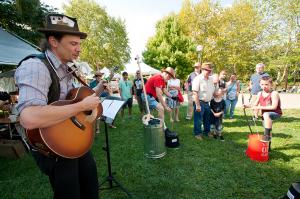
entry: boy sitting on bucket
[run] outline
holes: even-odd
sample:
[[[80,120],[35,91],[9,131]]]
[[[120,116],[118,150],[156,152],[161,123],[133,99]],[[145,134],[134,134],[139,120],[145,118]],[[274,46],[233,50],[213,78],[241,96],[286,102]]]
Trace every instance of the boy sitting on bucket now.
[[[214,92],[214,98],[211,100],[210,105],[211,110],[212,114],[211,119],[211,125],[214,125],[215,134],[214,132],[213,136],[216,140],[218,136],[222,142],[223,140],[224,142],[224,138],[221,132],[222,130],[222,120],[225,108],[225,101],[223,98],[223,91],[222,89],[218,89],[218,90]]]
[[[263,140],[266,141],[271,141],[272,121],[277,118],[281,117],[282,113],[280,99],[279,94],[277,91],[273,91],[272,88],[272,78],[269,76],[263,76],[260,81],[260,85],[262,89],[262,91],[258,93],[257,98],[252,107],[250,106],[252,105],[244,105],[245,108],[252,108],[256,117],[260,110],[264,121],[264,128],[265,128]]]

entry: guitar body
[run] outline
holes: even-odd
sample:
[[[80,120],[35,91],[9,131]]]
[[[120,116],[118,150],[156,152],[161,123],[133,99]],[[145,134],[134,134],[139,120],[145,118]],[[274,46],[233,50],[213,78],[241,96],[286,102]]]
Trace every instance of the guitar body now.
[[[34,148],[38,150],[45,155],[58,155],[63,157],[72,159],[80,157],[86,153],[91,147],[93,143],[94,137],[94,124],[97,118],[101,116],[103,111],[102,105],[100,103],[97,109],[97,116],[93,121],[87,120],[87,116],[93,111],[81,112],[74,116],[68,119],[54,125],[50,127],[30,130],[26,130],[28,141]],[[81,87],[70,90],[65,100],[60,100],[52,103],[49,105],[56,106],[61,106],[75,103],[79,102],[88,96],[93,94],[95,92],[93,90],[87,87]]]

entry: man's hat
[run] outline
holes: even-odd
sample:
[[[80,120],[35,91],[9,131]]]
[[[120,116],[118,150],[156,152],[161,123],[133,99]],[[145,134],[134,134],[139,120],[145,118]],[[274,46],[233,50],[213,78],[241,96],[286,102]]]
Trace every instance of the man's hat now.
[[[105,73],[99,72],[101,71],[96,71],[94,75],[94,77],[101,76]]]
[[[46,19],[45,28],[41,28],[37,30],[40,32],[45,33],[58,33],[65,34],[76,35],[80,36],[81,39],[85,39],[87,36],[87,34],[79,31],[78,24],[76,18],[73,18],[65,15],[59,14],[53,13],[55,14],[48,14],[46,17]]]
[[[210,62],[205,62],[207,63],[203,63],[201,69],[204,70],[208,70],[212,71],[213,64]]]
[[[167,67],[167,68],[162,70],[162,72],[166,72],[167,73],[173,78],[175,78],[175,72],[173,68],[169,67]]]
[[[196,62],[193,66],[194,67],[201,67],[201,63],[200,62]]]

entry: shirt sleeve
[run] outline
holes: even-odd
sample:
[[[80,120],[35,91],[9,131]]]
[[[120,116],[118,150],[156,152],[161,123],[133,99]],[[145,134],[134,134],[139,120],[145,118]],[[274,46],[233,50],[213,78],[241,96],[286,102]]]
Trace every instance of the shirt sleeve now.
[[[200,75],[199,75],[195,77],[192,83],[192,90],[198,92],[200,89]]]
[[[157,88],[155,87],[161,88],[161,89],[165,87],[165,84],[163,79],[156,79],[158,80],[154,82],[154,87]]]
[[[175,86],[181,87],[180,86],[180,81],[181,80],[177,79],[176,80]]]
[[[47,105],[49,88],[52,82],[48,68],[38,59],[30,59],[23,62],[16,70],[15,75],[16,83],[19,89],[19,96],[18,103],[16,107],[19,112],[20,112],[25,108],[29,106]]]

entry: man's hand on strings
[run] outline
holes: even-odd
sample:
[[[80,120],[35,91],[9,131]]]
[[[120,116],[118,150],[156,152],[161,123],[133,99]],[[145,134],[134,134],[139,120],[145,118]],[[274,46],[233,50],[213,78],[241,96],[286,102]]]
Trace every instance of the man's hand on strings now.
[[[98,96],[97,97],[95,93],[91,95],[86,97],[87,98],[85,98],[80,102],[81,104],[82,109],[85,111],[89,110],[93,110],[93,109],[97,108],[100,102],[100,100]]]

